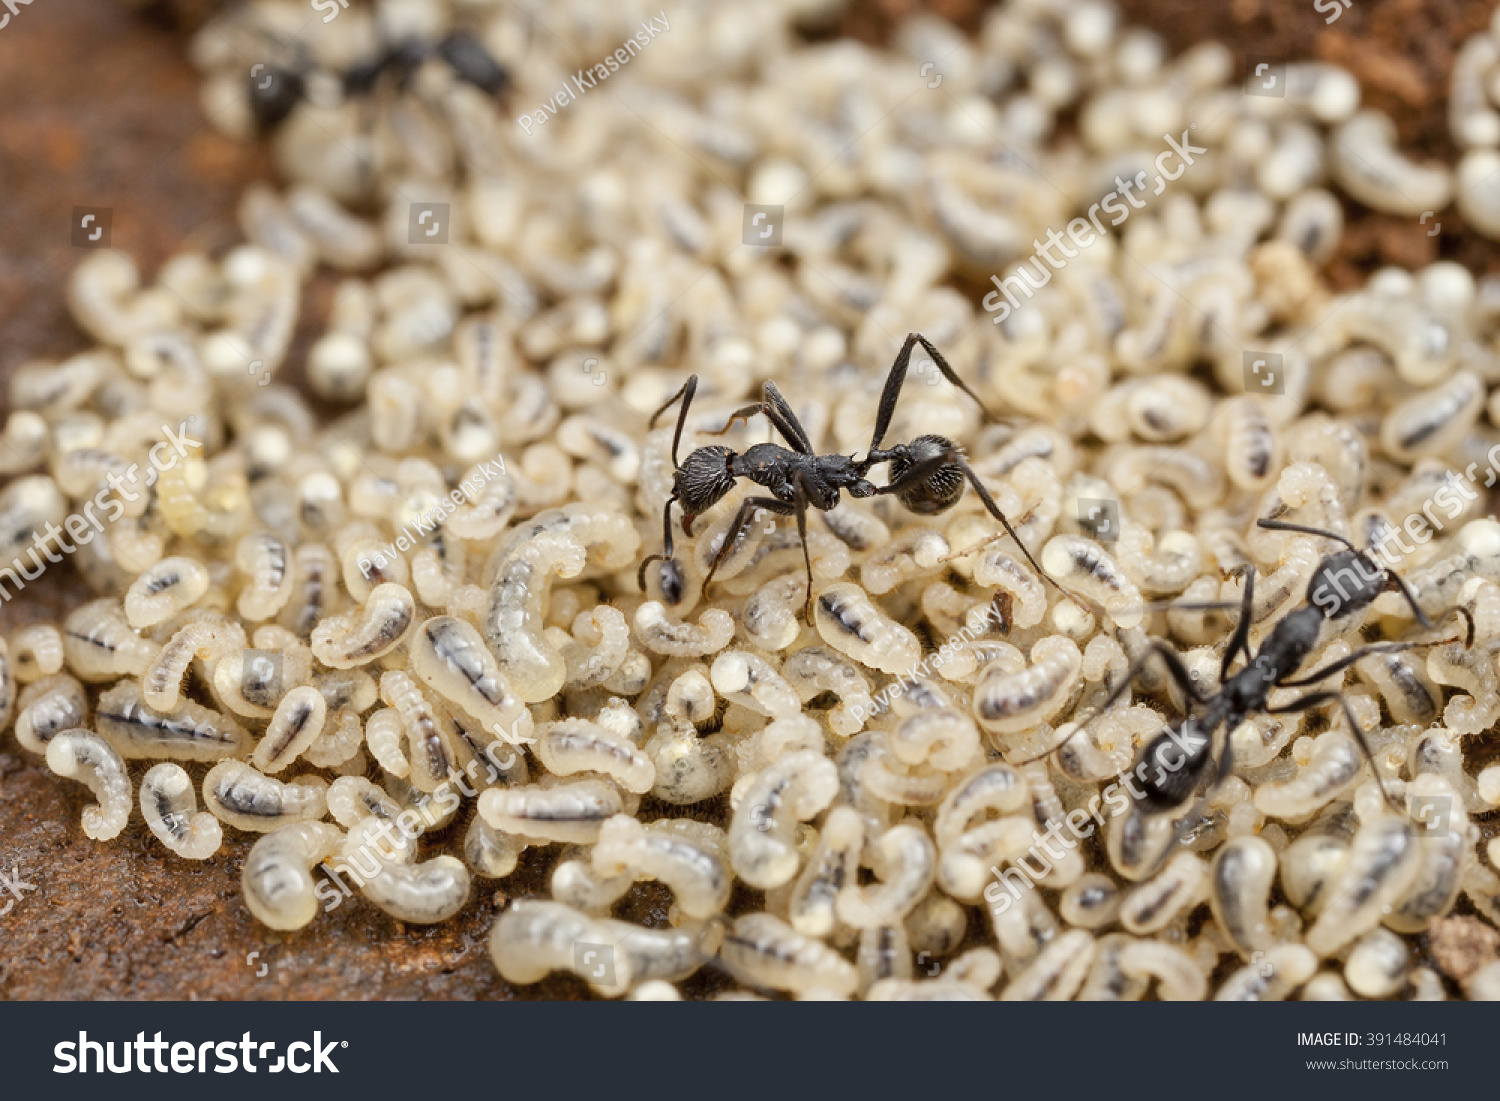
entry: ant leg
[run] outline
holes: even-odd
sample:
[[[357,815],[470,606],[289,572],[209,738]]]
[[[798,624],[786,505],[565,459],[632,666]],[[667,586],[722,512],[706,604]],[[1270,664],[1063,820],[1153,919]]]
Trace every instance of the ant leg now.
[[[960,454],[955,454],[954,458],[977,493],[989,514],[1000,522],[1008,535],[1013,539],[1030,565],[1044,581],[1085,611],[1094,612],[1080,598],[1056,582],[1040,565],[1026,546],[973,470]],[[887,487],[881,492],[892,492]]]
[[[1343,692],[1338,690],[1326,690],[1311,693],[1286,705],[1266,708],[1267,714],[1302,712],[1335,700],[1341,705],[1351,731],[1370,766],[1387,805],[1398,814],[1404,813],[1392,799],[1381,777],[1364,731],[1360,726]]]
[[[793,506],[776,498],[766,497],[749,497],[743,501],[733,521],[727,530],[724,540],[714,557],[703,583],[703,590],[706,591],[717,570],[728,557],[757,509],[763,509],[782,515],[790,514],[793,510]]]
[[[915,345],[920,343],[944,377],[977,404],[986,420],[993,421],[997,419],[976,394],[957,374],[931,342],[918,333],[910,333],[903,344],[887,377],[878,409],[876,424],[869,449],[872,453],[879,448],[890,425],[906,376],[911,355]]]
[[[764,413],[793,450],[808,456],[815,454],[811,444],[791,407],[774,383],[767,381],[763,386],[763,397],[760,402],[740,408],[732,415],[723,428],[709,435],[725,435],[737,421],[745,421],[759,413]]]
[[[649,555],[642,562],[638,570],[638,586],[643,592],[645,589],[645,575],[648,565],[655,561],[670,561],[674,556],[674,544],[671,520],[671,507],[674,502],[678,501],[678,497],[674,493],[665,504],[663,520],[664,530],[664,553]]]
[[[1309,686],[1331,675],[1342,671],[1367,656],[1401,652],[1421,647],[1439,645],[1459,641],[1457,638],[1440,640],[1373,643],[1363,647],[1300,679],[1278,681],[1275,687],[1292,688]]]
[[[1411,608],[1418,623],[1425,629],[1432,629],[1433,624],[1415,600],[1414,595],[1406,581],[1393,570],[1387,567],[1385,571],[1387,578],[1393,581]],[[1472,619],[1470,619],[1469,639],[1471,644],[1473,634]]]
[[[762,403],[756,403],[740,409],[733,413],[722,429],[704,434],[712,436],[722,436],[727,434],[737,422],[746,422],[756,414],[763,412]]]
[[[1287,531],[1323,537],[1339,542],[1349,549],[1355,551],[1359,549],[1347,538],[1329,531],[1308,526],[1268,518],[1257,521],[1258,526],[1266,529]]]
[[[681,398],[682,404],[674,434],[672,454],[674,469],[679,466],[678,455],[679,447],[689,410],[697,388],[698,376],[691,375],[678,392],[658,409],[651,417],[648,426],[654,429],[657,419]]]
[[[1222,659],[1221,668],[1221,683],[1228,678],[1230,665],[1239,652],[1244,650],[1248,661],[1250,657],[1248,641],[1252,609],[1255,572],[1253,564],[1247,564],[1246,571],[1245,587],[1240,607],[1240,616]]]
[[[802,547],[807,580],[807,589],[804,610],[805,621],[810,624],[813,622],[812,611],[812,600],[813,580],[807,534],[806,507],[805,493],[799,493],[795,508],[795,515]]]

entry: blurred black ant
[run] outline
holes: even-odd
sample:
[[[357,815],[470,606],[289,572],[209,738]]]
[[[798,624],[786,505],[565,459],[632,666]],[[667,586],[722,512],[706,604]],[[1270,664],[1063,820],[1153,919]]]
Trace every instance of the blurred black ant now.
[[[1400,590],[1423,629],[1435,628],[1402,578],[1335,533],[1273,519],[1259,520],[1261,528],[1314,535],[1342,543],[1346,549],[1323,558],[1309,581],[1305,604],[1279,619],[1257,653],[1251,656],[1248,643],[1255,575],[1253,566],[1247,566],[1239,619],[1221,661],[1220,692],[1206,697],[1194,682],[1180,657],[1163,642],[1153,639],[1150,651],[1136,662],[1098,710],[1105,711],[1122,696],[1152,656],[1160,656],[1173,680],[1203,710],[1164,730],[1147,745],[1134,772],[1140,782],[1137,803],[1145,815],[1155,815],[1180,809],[1214,771],[1210,768],[1216,734],[1224,733],[1215,782],[1223,780],[1233,770],[1231,732],[1252,715],[1302,712],[1337,700],[1389,806],[1400,813],[1379,777],[1370,746],[1343,693],[1337,689],[1313,691],[1284,705],[1270,707],[1268,700],[1271,689],[1307,687],[1344,670],[1365,657],[1450,642],[1458,639],[1373,643],[1360,648],[1303,677],[1291,679],[1316,644],[1325,622],[1346,618],[1370,605],[1383,591]],[[1466,647],[1474,643],[1474,621],[1467,609],[1455,605],[1438,616],[1438,622],[1456,614],[1467,620]],[[1248,662],[1232,676],[1229,668],[1242,651]],[[1183,605],[1209,611],[1222,605]],[[1042,757],[1066,744],[1067,738]]]
[[[737,422],[763,412],[791,448],[771,443],[755,444],[742,454],[720,445],[701,446],[679,464],[679,446],[698,381],[696,374],[651,417],[651,427],[675,402],[682,401],[673,441],[674,487],[664,509],[664,553],[645,557],[638,571],[638,584],[644,589],[646,568],[654,561],[673,562],[672,503],[681,504],[683,532],[691,537],[691,523],[730,492],[741,477],[768,489],[771,495],[744,499],[703,581],[705,589],[758,510],[796,517],[808,582],[804,613],[811,623],[813,579],[807,542],[806,513],[809,506],[825,511],[836,507],[845,489],[855,498],[894,494],[907,509],[921,515],[934,515],[955,506],[968,479],[990,515],[999,521],[1040,576],[1065,593],[1040,567],[953,441],[939,435],[925,435],[885,450],[880,446],[889,427],[915,345],[920,344],[947,380],[975,401],[986,419],[995,419],[973,391],[958,376],[934,346],[922,335],[909,333],[886,380],[869,449],[862,460],[839,454],[817,455],[790,405],[772,381],[764,383],[762,401],[737,410],[717,436],[725,433]],[[888,462],[889,485],[878,486],[866,479],[869,469]]]
[[[412,38],[385,45],[374,58],[351,67],[337,77],[345,96],[369,95],[384,76],[392,76],[398,88],[405,88],[418,68],[428,59],[436,57],[447,63],[458,78],[495,97],[503,94],[511,84],[507,69],[493,58],[478,38],[469,30],[455,29],[435,43]],[[270,63],[255,66],[247,80],[249,103],[255,121],[263,133],[276,128],[307,96],[307,81],[317,67],[300,43],[294,43],[295,67]]]

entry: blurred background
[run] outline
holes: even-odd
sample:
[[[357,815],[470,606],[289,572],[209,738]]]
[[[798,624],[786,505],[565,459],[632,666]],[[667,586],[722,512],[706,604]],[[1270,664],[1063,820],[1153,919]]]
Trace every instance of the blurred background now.
[[[218,252],[241,239],[233,211],[246,182],[272,174],[265,147],[240,143],[211,129],[199,108],[200,75],[186,62],[187,37],[219,5],[211,0],[35,0],[13,8],[0,32],[0,417],[8,374],[27,359],[65,356],[88,345],[66,311],[66,281],[82,254],[70,245],[73,207],[111,207],[111,246],[132,253],[147,274],[184,247]],[[430,927],[403,926],[370,907],[349,907],[287,940],[254,922],[240,899],[238,872],[246,842],[232,839],[211,862],[176,862],[141,828],[130,829],[116,845],[96,845],[66,827],[78,814],[63,787],[7,740],[0,744],[0,873],[45,871],[39,896],[0,919],[0,998],[428,998],[510,998],[519,994],[496,975],[483,940],[508,891],[527,893],[533,886],[521,872],[452,921]],[[1416,159],[1457,160],[1445,115],[1449,75],[1456,48],[1491,19],[1493,0],[1353,0],[1329,23],[1337,0],[1232,0],[1117,0],[1127,23],[1154,29],[1174,54],[1194,43],[1215,38],[1236,54],[1335,62],[1358,77],[1365,104],[1386,111],[1398,124],[1401,148]],[[1477,274],[1500,269],[1500,246],[1466,231],[1456,209],[1443,210],[1440,230],[1346,203],[1346,232],[1324,273],[1337,289],[1353,286],[1382,264],[1416,268],[1440,257],[1459,260]],[[901,16],[926,8],[973,33],[988,6],[983,0],[850,0],[837,24],[819,32],[882,45]],[[70,563],[45,575],[23,600],[0,607],[0,630],[11,631],[75,603],[82,584]],[[323,324],[336,279],[324,271],[307,285],[298,341],[282,379],[296,382],[301,351]],[[556,975],[524,992],[526,997],[582,997],[587,989],[573,977]],[[685,996],[708,994],[729,980],[707,969],[682,985]],[[646,923],[670,898],[642,892],[641,913],[618,915]]]

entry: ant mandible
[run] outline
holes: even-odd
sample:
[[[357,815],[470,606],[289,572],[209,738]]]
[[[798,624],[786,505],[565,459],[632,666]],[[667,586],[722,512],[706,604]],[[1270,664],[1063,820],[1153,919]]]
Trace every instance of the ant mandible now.
[[[1042,579],[1064,592],[1041,568],[952,440],[928,434],[883,450],[881,446],[892,419],[914,347],[920,344],[946,379],[975,401],[987,421],[995,419],[975,393],[963,382],[931,342],[916,332],[908,335],[886,379],[869,448],[863,460],[840,454],[817,455],[789,403],[772,381],[764,382],[761,401],[736,411],[716,436],[727,432],[734,423],[763,412],[791,448],[772,443],[755,444],[741,454],[721,445],[700,446],[679,463],[679,446],[698,381],[696,374],[651,417],[651,426],[678,401],[682,402],[673,439],[674,484],[663,513],[664,553],[645,557],[638,571],[638,584],[644,590],[646,568],[654,561],[672,561],[675,553],[670,511],[674,502],[682,506],[682,530],[690,537],[692,522],[727,495],[741,477],[767,489],[771,496],[749,496],[742,503],[704,579],[705,590],[758,510],[796,517],[808,579],[804,615],[811,623],[813,578],[807,543],[806,513],[809,506],[826,512],[837,506],[842,490],[857,498],[893,494],[910,512],[931,516],[953,507],[962,495],[966,478],[991,516],[998,520]],[[871,467],[888,462],[889,484],[878,486],[866,478]]]

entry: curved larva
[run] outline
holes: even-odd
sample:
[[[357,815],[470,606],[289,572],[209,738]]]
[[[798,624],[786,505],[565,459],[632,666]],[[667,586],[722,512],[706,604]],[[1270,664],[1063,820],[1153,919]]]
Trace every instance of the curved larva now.
[[[586,548],[570,533],[545,531],[522,543],[500,566],[490,590],[489,606],[483,622],[483,637],[497,659],[501,671],[525,702],[539,702],[558,694],[567,680],[567,665],[561,653],[546,639],[544,611],[552,577],[577,577],[586,563]]]
[[[629,654],[630,630],[623,612],[609,605],[600,604],[591,610],[579,612],[572,624],[572,640],[560,648],[567,670],[567,677],[564,687],[571,692],[597,687],[614,675]]]
[[[876,744],[876,749],[862,767],[860,779],[865,788],[878,799],[901,806],[930,806],[940,802],[947,785],[947,774],[925,765],[911,766],[894,759],[889,750],[888,737],[881,731],[881,738]]]
[[[1451,908],[1462,885],[1462,876],[1469,859],[1469,817],[1464,811],[1463,800],[1444,777],[1429,773],[1416,775],[1406,791],[1411,800],[1432,800],[1431,805],[1442,806],[1445,798],[1449,809],[1442,830],[1435,829],[1437,822],[1429,822],[1421,837],[1421,866],[1410,887],[1396,897],[1389,912],[1383,916],[1383,923],[1398,932],[1415,933],[1422,931]]]
[[[1231,399],[1224,406],[1225,419],[1224,424],[1225,469],[1231,483],[1238,488],[1255,491],[1264,489],[1276,475],[1280,462],[1277,436],[1263,406],[1257,398],[1249,395]]]
[[[720,654],[711,666],[710,677],[714,690],[724,698],[773,719],[791,717],[801,713],[801,702],[794,690],[769,662],[747,651],[731,650]]]
[[[590,844],[596,841],[603,823],[625,808],[619,791],[608,781],[585,779],[544,787],[533,785],[514,788],[491,788],[481,793],[478,800],[479,813],[493,829],[538,840]]]
[[[329,813],[340,826],[348,830],[367,818],[375,817],[394,823],[404,809],[383,789],[363,776],[345,776],[334,780],[326,792],[326,801]]]
[[[1094,958],[1095,940],[1091,934],[1082,930],[1071,930],[1056,937],[1046,944],[1031,963],[1006,986],[999,997],[1003,1001],[1065,1001],[1071,999],[1085,981]]]
[[[459,483],[461,488],[471,485],[478,487],[477,495],[468,497],[471,503],[460,504],[444,523],[446,530],[460,539],[478,541],[491,540],[505,531],[516,511],[518,500],[515,484],[508,474],[485,469],[483,465],[476,465],[469,469]]]
[[[411,637],[409,651],[412,670],[446,701],[472,716],[489,730],[511,732],[518,738],[531,734],[531,716],[522,699],[513,692],[477,629],[466,621],[450,616],[438,616],[425,621]]]
[[[1413,883],[1423,866],[1421,845],[1406,820],[1387,815],[1382,815],[1361,826],[1355,835],[1346,861],[1315,924],[1306,932],[1306,945],[1320,957],[1330,956],[1381,921],[1385,909]]]
[[[139,629],[153,626],[192,606],[208,591],[210,575],[202,563],[192,558],[175,556],[162,559],[141,573],[130,586],[124,598],[124,612],[130,626]]]
[[[836,904],[840,892],[845,886],[856,882],[864,839],[864,824],[859,812],[848,806],[835,806],[828,814],[817,842],[788,899],[788,918],[793,929],[806,936],[824,937],[833,932],[837,924]]]
[[[1113,869],[1122,877],[1133,882],[1140,881],[1158,867],[1176,841],[1174,819],[1169,815],[1145,815],[1137,803],[1131,802],[1128,810],[1117,813],[1109,819],[1106,836],[1106,849]],[[1121,789],[1117,789],[1117,798],[1126,799]]]
[[[1031,649],[1031,666],[1017,669],[1014,662],[996,661],[982,671],[975,686],[972,703],[973,714],[987,731],[994,733],[1012,733],[1031,728],[1056,716],[1068,700],[1081,677],[1082,653],[1072,640],[1062,636],[1046,636]]]
[[[1364,998],[1384,998],[1396,993],[1404,984],[1412,961],[1410,951],[1402,938],[1386,929],[1376,929],[1365,935],[1352,949],[1344,966],[1344,976],[1353,991]]]
[[[1120,910],[1120,920],[1126,930],[1138,936],[1158,932],[1180,914],[1184,914],[1203,900],[1207,876],[1207,868],[1202,859],[1192,852],[1184,852],[1176,855],[1152,878],[1135,886],[1123,899]]]
[[[15,730],[18,742],[30,752],[45,754],[47,743],[63,730],[85,726],[88,713],[88,701],[82,683],[67,674],[55,674],[36,681],[23,690],[17,703]]]
[[[262,772],[273,774],[287,767],[306,751],[318,738],[322,731],[327,713],[324,698],[316,687],[302,686],[288,692],[278,705],[263,736],[251,756],[252,763]]]
[[[794,575],[785,575],[769,581],[756,590],[746,601],[741,611],[741,620],[747,639],[756,646],[768,652],[780,651],[793,644],[802,633],[800,618],[805,584],[804,578]]]
[[[552,897],[557,901],[596,917],[607,915],[616,903],[629,891],[636,881],[634,873],[628,870],[612,875],[603,875],[594,866],[587,852],[578,858],[561,860],[555,867],[551,879]]]
[[[270,928],[288,931],[302,928],[311,922],[319,910],[312,868],[338,852],[344,837],[343,831],[327,823],[307,821],[281,825],[256,842],[245,857],[241,878],[242,889],[246,904],[256,918]]]
[[[1107,552],[1093,540],[1078,535],[1057,535],[1048,541],[1040,557],[1041,565],[1059,584],[1096,602],[1108,612],[1118,627],[1128,629],[1141,623],[1143,599],[1139,589]]]
[[[465,863],[474,875],[490,879],[504,878],[513,872],[525,847],[525,841],[490,827],[481,816],[476,815],[471,821],[463,839],[463,856]]]
[[[142,815],[149,829],[172,852],[187,860],[205,860],[217,852],[222,840],[222,830],[218,822],[208,812],[197,812],[197,799],[190,777],[182,767],[172,762],[163,762],[152,767],[142,780],[139,797]]]
[[[1269,899],[1277,868],[1277,853],[1268,842],[1256,836],[1240,836],[1227,841],[1215,855],[1211,869],[1210,902],[1215,917],[1235,948],[1248,960],[1254,952],[1270,948],[1274,938],[1269,915]]]
[[[1023,774],[1009,764],[995,763],[986,766],[964,779],[947,794],[938,810],[934,826],[934,835],[939,846],[946,846],[971,827],[977,818],[993,813],[1001,817],[1020,814],[1031,805],[1030,788]]]
[[[539,981],[554,969],[577,973],[599,992],[622,992],[631,982],[627,960],[612,952],[612,968],[602,967],[603,954],[598,960],[584,960],[584,952],[574,951],[577,944],[603,944],[595,919],[558,902],[525,899],[514,902],[496,921],[489,937],[490,954],[501,977],[510,983],[529,984]],[[599,979],[612,979],[601,987]]]
[[[674,676],[666,691],[666,699],[661,700],[661,717],[680,723],[690,723],[696,727],[714,717],[714,712],[718,707],[718,698],[714,693],[714,684],[700,665],[694,669],[686,669]]]
[[[410,775],[410,765],[404,748],[405,730],[400,714],[393,708],[382,708],[373,712],[365,721],[364,732],[365,743],[378,764],[389,774],[403,778]]]
[[[892,709],[903,721],[888,735],[888,746],[893,757],[907,766],[928,766],[939,771],[950,772],[965,767],[978,756],[980,749],[979,733],[972,720],[957,708],[945,693],[929,680],[917,678],[904,684],[901,694],[892,693]]]
[[[574,414],[561,422],[557,429],[557,442],[562,449],[575,458],[593,460],[606,470],[614,481],[622,486],[635,483],[641,464],[641,450],[630,434],[598,417],[582,414]]]
[[[1419,164],[1410,159],[1398,148],[1395,123],[1381,111],[1366,108],[1340,123],[1333,132],[1328,143],[1330,173],[1349,195],[1368,206],[1383,213],[1415,216],[1429,210],[1441,210],[1449,204],[1453,195],[1452,170],[1438,162]]]
[[[753,913],[738,918],[729,932],[725,934],[720,951],[720,959],[734,977],[747,985],[789,991],[799,994],[822,990],[846,998],[857,989],[859,978],[855,967],[820,941],[797,932],[780,919],[769,913]]]
[[[903,529],[865,558],[860,567],[860,582],[868,593],[879,595],[889,592],[906,581],[931,575],[942,570],[952,549],[943,533],[923,525],[911,525]]]
[[[747,786],[733,816],[729,833],[729,848],[732,865],[739,876],[753,886],[768,889],[785,884],[796,875],[800,861],[795,842],[796,823],[811,818],[827,807],[838,793],[838,771],[833,762],[813,751],[802,751],[785,756],[761,771]]]
[[[1095,957],[1088,976],[1077,996],[1077,1001],[1141,1001],[1149,990],[1150,979],[1148,975],[1127,973],[1119,964],[1124,949],[1138,942],[1137,938],[1121,933],[1112,933],[1099,937],[1096,946]]]
[[[889,674],[898,675],[914,669],[921,657],[921,648],[915,634],[883,614],[870,600],[862,588],[854,583],[842,582],[825,587],[814,599],[814,620],[817,631],[828,645],[860,663]]]
[[[1158,998],[1163,1001],[1201,1001],[1207,993],[1207,979],[1195,959],[1181,947],[1156,940],[1136,940],[1121,947],[1117,958],[1120,970],[1130,978],[1146,981],[1156,979]]]
[[[142,675],[141,685],[144,702],[157,710],[170,713],[181,700],[182,683],[196,658],[222,663],[231,654],[243,651],[247,643],[243,628],[233,621],[215,612],[214,618],[197,620],[188,623],[175,632]]]
[[[1067,924],[1087,929],[1098,929],[1116,920],[1122,896],[1114,881],[1105,874],[1089,872],[1068,886],[1061,894],[1058,907],[1059,913]]]
[[[1220,986],[1214,996],[1214,1001],[1282,1001],[1312,977],[1317,970],[1318,956],[1301,944],[1283,944],[1266,951],[1257,962],[1233,973]]]
[[[321,543],[306,543],[297,547],[292,556],[293,593],[278,615],[277,623],[306,640],[320,621],[331,613],[338,600],[338,561],[332,550]]]
[[[544,766],[555,775],[564,776],[583,771],[599,772],[612,778],[627,791],[642,794],[651,790],[656,780],[656,769],[649,756],[628,739],[612,733],[595,723],[582,718],[569,718],[539,726],[535,751]]]
[[[385,553],[387,545],[376,537],[353,539],[343,546],[340,562],[340,573],[345,589],[357,603],[363,603],[377,584],[393,583],[411,589],[411,572],[406,558],[398,551],[389,556]]]
[[[1100,468],[1107,480],[1123,495],[1131,496],[1153,482],[1174,490],[1193,508],[1201,510],[1213,507],[1223,495],[1224,487],[1219,468],[1200,455],[1185,449],[1159,446],[1127,446],[1114,449],[1102,462]]]
[[[836,905],[836,912],[842,921],[857,928],[866,929],[899,924],[923,897],[935,880],[936,848],[921,826],[902,823],[891,828],[872,843],[870,859],[880,878],[879,886],[863,886],[855,882],[847,882],[840,891]]]
[[[351,710],[341,709],[329,714],[317,739],[304,751],[303,756],[310,764],[320,768],[336,768],[350,761],[359,751],[364,743],[363,725],[357,713]]]
[[[469,872],[461,860],[445,854],[420,863],[408,863],[414,854],[409,852],[392,857],[381,846],[378,839],[392,833],[391,825],[378,817],[369,817],[351,828],[340,847],[341,864],[337,871],[348,865],[364,896],[385,912],[402,921],[415,924],[432,924],[446,920],[458,912],[468,899],[470,888]],[[400,847],[409,850],[414,846],[406,840]]]
[[[202,788],[205,803],[212,814],[222,822],[248,832],[268,833],[292,822],[318,820],[327,812],[326,793],[327,781],[314,777],[300,777],[288,783],[265,776],[244,761],[226,760],[215,765],[204,778]]]
[[[68,616],[63,627],[64,649],[67,665],[80,679],[89,682],[110,681],[119,676],[140,676],[156,657],[158,646],[137,635],[125,619],[119,602],[111,597],[83,604]]]
[[[1122,569],[1147,593],[1155,595],[1174,595],[1179,593],[1201,573],[1204,556],[1196,536],[1191,532],[1180,530],[1165,531],[1157,538],[1144,528],[1126,520],[1117,549],[1117,556]]]
[[[1394,406],[1386,415],[1381,426],[1381,444],[1387,455],[1398,462],[1411,463],[1424,456],[1444,456],[1473,428],[1484,407],[1487,391],[1485,384],[1470,371],[1459,371],[1441,385],[1422,391]]]
[[[729,787],[735,778],[737,761],[725,731],[701,738],[692,723],[668,721],[662,724],[656,733],[642,746],[657,772],[652,795],[674,805],[690,805],[715,796]]]
[[[0,640],[0,728],[9,715],[13,680],[21,684],[28,684],[60,672],[64,663],[64,647],[61,632],[51,624],[41,623],[22,628],[10,637],[8,661],[4,640]]]
[[[1438,720],[1439,695],[1426,673],[1425,661],[1408,653],[1373,654],[1356,663],[1356,674],[1379,693],[1397,723],[1426,725]]]
[[[1314,739],[1309,762],[1291,779],[1261,784],[1254,790],[1254,807],[1263,814],[1293,822],[1302,822],[1344,792],[1354,783],[1364,763],[1362,755],[1351,736],[1339,729],[1325,731]]]
[[[423,793],[431,793],[458,768],[455,746],[457,735],[451,719],[444,713],[433,706],[409,675],[398,670],[388,670],[380,677],[380,699],[398,713],[408,740],[408,754],[411,784]]]
[[[1047,609],[1046,589],[1028,567],[1000,549],[993,548],[982,553],[974,563],[973,574],[975,584],[988,588],[997,588],[1011,597],[1011,616],[1013,625],[1020,628],[1032,627],[1042,622]]]
[[[467,575],[467,553],[463,542],[440,528],[432,534],[427,544],[416,552],[411,561],[411,575],[421,602],[433,607],[446,607]]]
[[[781,676],[795,689],[803,705],[827,692],[833,693],[840,702],[828,712],[829,727],[837,734],[847,737],[859,732],[876,709],[868,681],[856,663],[824,647],[814,646],[796,651],[787,657],[781,669]]]
[[[119,683],[100,697],[96,714],[99,732],[124,758],[168,758],[187,761],[215,761],[245,753],[250,748],[250,733],[228,717],[190,701],[184,701],[168,712],[157,711],[145,703],[140,684],[127,680]]]
[[[728,612],[714,608],[704,610],[697,626],[671,619],[662,603],[648,600],[637,608],[633,625],[635,633],[645,648],[654,653],[676,657],[696,657],[716,653],[728,645],[734,635],[734,619]]]
[[[49,769],[59,776],[77,780],[88,786],[99,803],[85,807],[82,816],[82,830],[92,840],[107,841],[119,835],[128,821],[131,802],[131,787],[124,760],[102,737],[83,729],[61,731],[46,744],[46,762]]]
[[[368,663],[385,654],[401,643],[415,621],[415,603],[409,591],[400,585],[385,583],[372,590],[358,616],[334,616],[323,619],[311,632],[311,647],[316,658],[331,669],[347,669]]]
[[[646,826],[628,815],[616,815],[604,823],[592,853],[593,871],[605,877],[619,876],[628,871],[636,878],[654,879],[671,888],[679,909],[689,918],[707,918],[722,911],[728,902],[734,877],[719,852],[705,846],[671,820],[657,820]]]
[[[861,929],[856,951],[856,965],[859,976],[859,990],[865,992],[878,983],[890,984],[895,982],[910,981],[913,971],[912,956],[905,930],[901,925],[877,925]]]
[[[936,870],[936,879],[942,890],[956,898],[972,903],[978,900],[995,867],[1021,860],[1037,844],[1040,832],[1030,814],[1010,816],[983,822],[958,834],[942,843]]]

